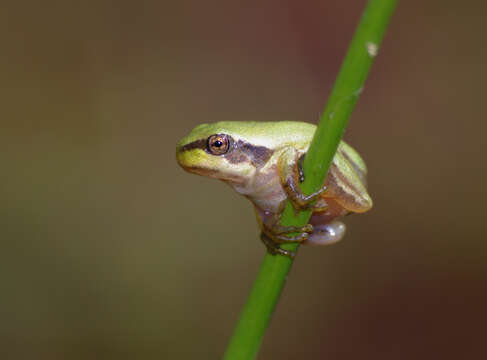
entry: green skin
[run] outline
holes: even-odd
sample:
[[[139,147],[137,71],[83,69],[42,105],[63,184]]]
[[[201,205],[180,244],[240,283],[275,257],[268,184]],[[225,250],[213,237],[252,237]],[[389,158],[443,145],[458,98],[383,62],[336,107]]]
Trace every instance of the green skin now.
[[[254,205],[259,225],[262,231],[261,239],[271,253],[292,256],[289,252],[280,248],[279,244],[289,242],[300,242],[304,244],[324,245],[337,242],[343,237],[346,226],[335,218],[352,213],[360,213],[368,211],[372,206],[372,201],[366,189],[366,166],[359,154],[345,142],[341,142],[335,155],[322,189],[311,195],[304,195],[299,188],[299,184],[304,178],[301,167],[302,160],[311,142],[316,126],[308,123],[285,121],[282,122],[222,122],[199,125],[178,142],[176,151],[177,161],[183,169],[189,172],[222,180],[227,183],[239,193],[247,197]],[[303,227],[284,227],[279,225],[281,214],[288,198],[296,210],[311,209],[312,213],[309,223]],[[290,232],[299,234],[291,236]]]

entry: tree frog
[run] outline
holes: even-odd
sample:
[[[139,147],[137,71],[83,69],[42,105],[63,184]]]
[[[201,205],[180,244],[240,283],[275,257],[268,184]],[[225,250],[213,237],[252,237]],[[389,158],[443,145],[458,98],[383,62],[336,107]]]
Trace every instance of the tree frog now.
[[[224,122],[199,125],[178,142],[176,152],[177,161],[182,168],[189,172],[222,180],[253,203],[261,233],[261,238],[270,253],[294,257],[292,252],[280,248],[279,244],[290,242],[299,242],[304,244],[321,245],[331,244],[340,240],[345,232],[345,225],[336,218],[352,213],[360,213],[368,211],[372,206],[372,200],[366,189],[366,166],[360,155],[349,145],[341,140],[322,188],[311,195],[305,195],[300,190],[299,185],[304,179],[302,168],[302,162],[317,126],[309,123],[288,121],[276,122]],[[312,214],[308,224],[302,227],[285,227],[280,225],[280,218],[285,206],[288,198],[296,210],[311,209]]]

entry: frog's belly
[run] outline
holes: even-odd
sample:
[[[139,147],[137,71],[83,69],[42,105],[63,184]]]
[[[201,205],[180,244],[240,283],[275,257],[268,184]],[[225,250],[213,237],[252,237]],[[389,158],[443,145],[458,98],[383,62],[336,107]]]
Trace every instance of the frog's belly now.
[[[279,212],[279,208],[282,202],[282,201],[286,200],[286,194],[282,191],[277,191],[274,193],[269,193],[268,196],[264,197],[252,198],[250,195],[249,198],[257,209],[270,214],[274,214]]]
[[[242,186],[233,186],[236,191],[242,195],[246,196],[255,206],[257,208],[263,211],[273,213],[278,212],[281,202],[287,198],[287,196],[280,182],[280,178],[270,171],[267,175],[261,175],[253,179],[253,181],[247,183]]]

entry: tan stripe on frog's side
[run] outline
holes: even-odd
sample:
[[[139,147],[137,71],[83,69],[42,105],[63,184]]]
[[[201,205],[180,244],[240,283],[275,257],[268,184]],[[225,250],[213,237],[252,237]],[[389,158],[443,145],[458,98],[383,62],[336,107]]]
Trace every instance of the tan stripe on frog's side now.
[[[365,163],[355,150],[346,143],[341,142],[338,150],[331,165],[325,184],[328,188],[324,195],[324,198],[332,198],[349,211],[354,212],[364,212],[370,209],[373,205],[372,200],[367,191],[365,181],[367,170]]]

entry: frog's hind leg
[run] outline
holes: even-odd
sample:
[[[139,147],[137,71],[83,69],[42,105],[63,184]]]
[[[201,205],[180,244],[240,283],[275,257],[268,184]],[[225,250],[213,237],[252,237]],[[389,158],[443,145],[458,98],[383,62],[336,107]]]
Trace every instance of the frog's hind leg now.
[[[303,244],[308,245],[326,245],[333,244],[341,240],[345,233],[345,224],[337,220],[334,220],[328,223],[315,225],[313,227],[313,231],[308,238],[308,239],[303,242]]]

